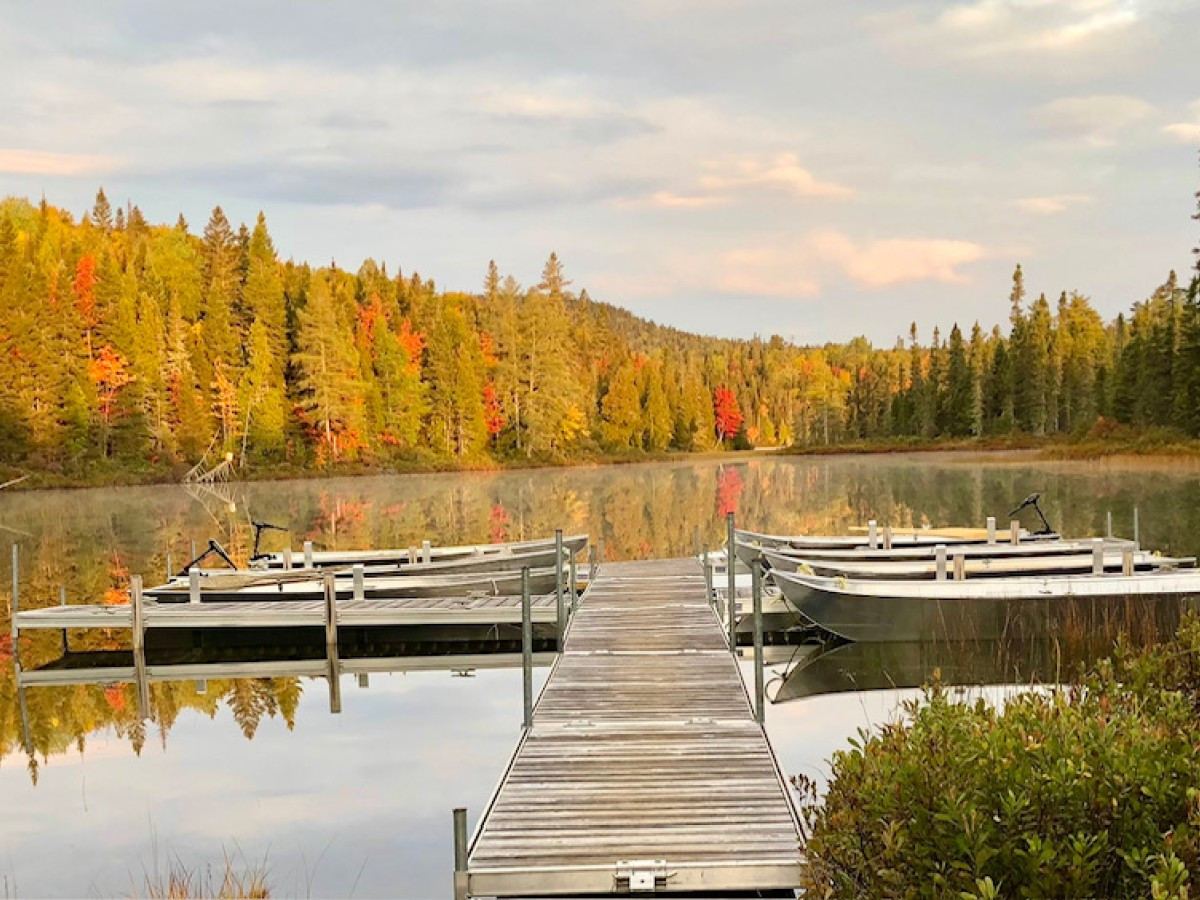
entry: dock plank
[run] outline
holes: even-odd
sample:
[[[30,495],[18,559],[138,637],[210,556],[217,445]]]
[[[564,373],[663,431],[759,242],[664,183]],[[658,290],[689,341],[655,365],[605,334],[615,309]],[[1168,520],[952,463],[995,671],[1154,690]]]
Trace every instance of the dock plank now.
[[[764,731],[757,722],[722,625],[705,596],[704,580],[694,560],[666,560],[603,565],[583,596],[559,658],[536,705],[533,726],[524,733],[504,778],[477,828],[468,853],[467,890],[473,896],[561,895],[621,890],[618,878],[623,861],[663,860],[667,874],[658,891],[789,889],[799,886],[800,849],[795,808]]]

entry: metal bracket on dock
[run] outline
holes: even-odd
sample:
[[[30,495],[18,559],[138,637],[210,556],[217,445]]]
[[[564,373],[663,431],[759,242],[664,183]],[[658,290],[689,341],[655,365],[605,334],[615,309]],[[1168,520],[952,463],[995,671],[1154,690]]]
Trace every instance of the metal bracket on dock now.
[[[652,893],[666,888],[669,875],[666,860],[617,861],[614,877],[614,892],[619,891],[633,893]]]

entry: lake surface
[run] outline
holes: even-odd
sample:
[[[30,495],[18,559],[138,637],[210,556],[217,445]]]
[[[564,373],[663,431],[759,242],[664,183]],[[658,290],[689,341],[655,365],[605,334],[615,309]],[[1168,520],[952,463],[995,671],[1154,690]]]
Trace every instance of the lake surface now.
[[[84,685],[15,689],[6,612],[0,651],[0,892],[6,896],[125,896],[144,891],[144,878],[177,860],[191,869],[222,869],[225,856],[254,865],[265,859],[274,895],[447,897],[452,865],[451,808],[467,806],[473,823],[502,773],[520,732],[520,668],[372,673],[365,687],[353,676],[341,677],[341,714],[332,715],[325,679],[296,677],[151,684],[151,720],[140,721],[134,685]],[[253,542],[250,518],[288,526],[291,536],[269,535],[268,550],[312,540],[319,549],[526,539],[551,535],[556,527],[603,538],[608,560],[682,555],[722,543],[724,512],[736,511],[740,526],[768,532],[839,532],[872,518],[895,526],[981,524],[989,514],[1006,524],[1009,510],[1032,491],[1042,491],[1050,523],[1072,537],[1103,534],[1108,510],[1118,534],[1130,535],[1134,506],[1140,509],[1142,544],[1178,555],[1200,554],[1200,470],[1191,465],[1138,467],[922,454],[909,456],[763,458],[586,468],[260,483],[201,493],[174,486],[0,495],[0,530],[21,546],[21,608],[57,603],[61,585],[72,602],[118,601],[131,573],[159,582],[170,554],[176,570],[211,538],[244,560]],[[899,700],[916,695],[925,667],[973,681],[968,663],[929,656],[919,648],[885,661],[860,653],[808,663],[791,648],[774,648],[770,694],[795,698],[769,707],[767,725],[785,770],[821,778],[830,755],[860,728],[895,717]],[[30,669],[60,655],[58,635],[22,636],[21,661]],[[73,651],[119,648],[120,634],[73,635]],[[1013,670],[1006,662],[977,673],[982,684]],[[33,754],[25,751],[20,703],[23,698]],[[1046,652],[1033,650],[1043,681]]]

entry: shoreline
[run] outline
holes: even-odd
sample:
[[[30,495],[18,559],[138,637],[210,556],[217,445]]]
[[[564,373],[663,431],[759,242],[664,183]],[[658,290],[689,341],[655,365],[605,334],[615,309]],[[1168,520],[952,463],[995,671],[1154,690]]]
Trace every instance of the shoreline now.
[[[738,462],[752,459],[773,458],[933,455],[965,461],[1013,462],[1059,464],[1093,462],[1116,466],[1153,466],[1174,467],[1187,462],[1200,468],[1200,440],[1150,434],[1130,439],[1068,441],[1027,436],[1009,438],[953,439],[922,441],[866,441],[827,446],[801,447],[762,447],[749,450],[682,451],[587,457],[571,460],[487,460],[419,462],[408,464],[350,464],[322,469],[279,467],[252,469],[235,480],[240,483],[262,483],[319,479],[466,473],[495,473],[525,470],[591,468],[691,461],[719,461]],[[106,471],[93,478],[74,478],[56,473],[48,475],[8,466],[0,477],[0,482],[32,475],[0,492],[25,494],[30,492],[181,484],[180,468],[145,471]]]

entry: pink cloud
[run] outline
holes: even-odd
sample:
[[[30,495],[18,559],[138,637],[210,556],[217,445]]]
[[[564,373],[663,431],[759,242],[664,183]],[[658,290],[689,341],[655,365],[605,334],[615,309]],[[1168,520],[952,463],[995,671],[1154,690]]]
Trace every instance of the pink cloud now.
[[[947,283],[964,283],[968,279],[958,271],[958,267],[985,258],[983,246],[968,241],[939,239],[887,239],[860,245],[836,231],[814,234],[809,240],[811,251],[821,260],[832,264],[860,285],[869,288],[878,288],[912,281],[935,281]]]
[[[49,152],[21,149],[0,149],[0,172],[12,174],[56,176],[70,176],[94,174],[110,170],[113,166],[113,161],[107,157],[82,154]]]

